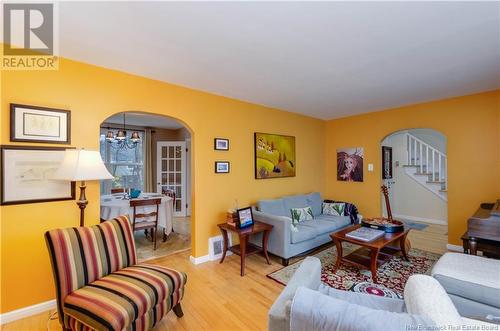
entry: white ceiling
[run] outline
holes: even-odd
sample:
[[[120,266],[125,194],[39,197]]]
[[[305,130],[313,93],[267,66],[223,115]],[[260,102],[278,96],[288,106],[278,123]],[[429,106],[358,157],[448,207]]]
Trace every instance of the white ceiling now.
[[[60,47],[62,56],[235,98],[324,119],[329,119],[393,107],[500,88],[500,2],[242,2],[61,2],[60,7]]]
[[[182,124],[174,119],[168,117],[149,114],[132,112],[126,112],[126,116],[125,116],[127,127],[130,125],[142,127],[161,128],[166,129],[170,129],[174,130],[184,127]],[[113,115],[104,121],[106,123],[123,125],[123,113]]]

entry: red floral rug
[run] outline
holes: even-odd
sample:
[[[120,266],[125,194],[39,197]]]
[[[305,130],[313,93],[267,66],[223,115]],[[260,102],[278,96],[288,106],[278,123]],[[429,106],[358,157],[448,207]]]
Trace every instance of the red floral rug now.
[[[343,262],[339,269],[334,268],[337,255],[335,247],[330,247],[313,255],[321,260],[322,268],[322,273],[321,278],[322,282],[329,286],[337,289],[353,291],[388,297],[402,298],[405,284],[408,278],[414,274],[424,274],[429,273],[432,266],[441,255],[414,248],[410,249],[408,256],[410,261],[406,261],[399,255],[394,256],[380,267],[377,272],[378,284],[372,283],[370,270],[362,269]],[[282,284],[286,285],[302,262],[299,261],[293,264],[276,271],[268,275],[268,277]],[[344,244],[344,255],[349,253],[360,247],[354,245]]]

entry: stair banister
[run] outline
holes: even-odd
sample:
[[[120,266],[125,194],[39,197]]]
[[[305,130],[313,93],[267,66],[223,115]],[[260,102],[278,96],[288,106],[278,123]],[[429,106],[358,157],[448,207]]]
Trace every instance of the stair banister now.
[[[419,161],[420,165],[420,172],[423,173],[423,145],[422,143],[418,144],[420,145],[420,149],[419,154],[420,154],[419,158],[420,157]]]
[[[444,158],[444,163],[443,176],[444,180],[446,178],[446,180],[443,181],[445,182],[444,186],[444,189],[447,190],[447,162],[447,158]]]
[[[436,179],[435,178],[435,152],[436,151],[432,150],[432,173],[431,171],[432,176],[432,180]]]
[[[438,179],[440,182],[441,178],[442,171],[441,168],[442,170],[441,163],[441,157],[442,159],[441,155],[439,155],[438,164],[438,170],[439,168],[438,175]]]
[[[424,141],[414,136],[410,133],[406,131],[407,157],[408,162],[407,165],[412,167],[415,172],[410,174],[409,169],[405,170],[409,176],[417,176],[413,178],[422,185],[446,201],[447,197],[446,193],[447,187],[447,157],[446,155]],[[426,176],[429,178],[422,180],[419,176]],[[425,185],[431,185],[430,188]],[[437,188],[437,184],[439,184],[439,188]]]
[[[411,152],[410,137],[408,133],[406,133],[406,139],[407,147],[406,151],[407,157],[407,164],[410,165],[411,163],[411,156],[410,158]]]
[[[431,147],[430,149],[428,145],[426,151],[426,163],[427,165],[426,172],[429,172],[431,167],[430,159]]]
[[[412,137],[413,139],[414,150],[413,153],[414,151],[413,165],[416,165],[417,153],[417,144],[416,146],[417,142],[415,138],[414,140],[414,137]]]

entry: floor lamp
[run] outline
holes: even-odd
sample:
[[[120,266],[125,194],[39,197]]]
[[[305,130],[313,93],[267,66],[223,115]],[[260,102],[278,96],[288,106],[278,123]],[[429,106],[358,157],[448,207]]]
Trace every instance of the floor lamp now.
[[[84,226],[84,210],[88,203],[85,192],[86,186],[86,181],[110,179],[114,178],[106,168],[98,151],[78,149],[69,149],[65,151],[64,159],[62,163],[55,173],[52,179],[71,181],[80,181],[80,196],[76,203],[80,209],[80,226]]]

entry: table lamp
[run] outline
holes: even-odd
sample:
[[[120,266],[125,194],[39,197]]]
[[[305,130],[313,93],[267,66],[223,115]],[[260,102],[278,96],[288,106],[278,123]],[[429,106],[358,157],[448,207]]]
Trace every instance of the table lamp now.
[[[86,181],[112,179],[113,177],[106,168],[98,151],[78,149],[69,149],[65,151],[64,158],[60,166],[54,174],[53,179],[71,181],[80,181],[80,194],[79,199],[76,203],[80,209],[80,226],[84,226],[84,210],[88,202],[85,195]]]

